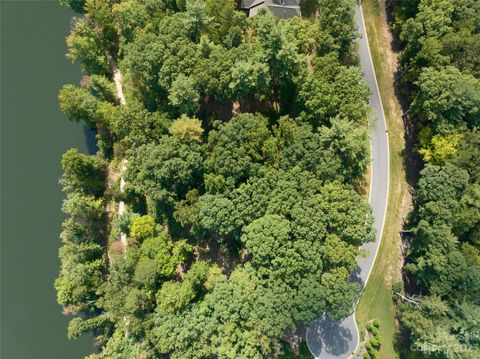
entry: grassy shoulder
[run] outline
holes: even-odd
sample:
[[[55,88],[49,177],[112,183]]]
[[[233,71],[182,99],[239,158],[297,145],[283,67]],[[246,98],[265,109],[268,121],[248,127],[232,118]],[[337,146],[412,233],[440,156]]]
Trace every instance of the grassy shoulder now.
[[[365,0],[362,4],[371,54],[386,116],[389,134],[390,156],[390,188],[387,212],[382,241],[374,267],[356,311],[356,320],[363,339],[366,323],[373,318],[379,319],[381,323],[380,333],[383,338],[380,354],[380,358],[397,358],[398,354],[395,349],[395,338],[397,330],[395,314],[395,308],[392,296],[392,283],[399,279],[402,260],[400,231],[402,223],[402,219],[407,212],[409,203],[408,188],[402,155],[405,147],[404,132],[401,107],[395,95],[394,84],[394,76],[396,65],[396,56],[391,51],[391,36],[388,30],[385,13],[378,0]]]

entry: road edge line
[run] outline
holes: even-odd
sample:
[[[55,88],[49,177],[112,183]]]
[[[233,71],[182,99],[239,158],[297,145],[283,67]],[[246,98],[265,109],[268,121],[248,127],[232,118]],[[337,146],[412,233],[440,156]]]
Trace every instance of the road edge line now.
[[[386,131],[387,147],[388,156],[387,157],[387,189],[386,204],[383,217],[378,246],[373,261],[373,263],[366,278],[364,286],[362,289],[362,295],[367,285],[369,278],[374,268],[383,237],[385,223],[388,207],[390,192],[390,151],[388,129],[388,122],[385,115],[382,98],[380,93],[374,65],[372,60],[370,47],[369,44],[367,30],[365,23],[363,12],[362,2],[360,2],[359,7],[361,16],[362,24],[364,28],[364,34],[368,51],[369,60],[374,73],[374,78],[376,90],[380,101],[380,106],[382,113]],[[355,349],[348,359],[352,358],[357,351],[360,345],[360,334],[356,319],[356,310],[358,303],[352,315],[354,320],[355,326],[357,330],[357,339],[358,337],[357,345]],[[371,190],[369,196],[369,203],[371,198]],[[370,183],[370,188],[372,188],[372,180]],[[372,156],[373,159],[373,152],[371,152]],[[373,165],[372,167],[372,173],[373,171]]]

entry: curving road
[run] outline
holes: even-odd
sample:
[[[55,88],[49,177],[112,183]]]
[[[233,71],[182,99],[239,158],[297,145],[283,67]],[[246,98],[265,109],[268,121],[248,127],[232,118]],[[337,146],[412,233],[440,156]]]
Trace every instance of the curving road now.
[[[361,249],[369,251],[368,257],[358,259],[356,271],[350,280],[358,282],[364,287],[370,275],[379,247],[382,235],[386,212],[389,187],[389,148],[386,121],[369,49],[363,14],[361,6],[357,5],[355,13],[355,19],[360,35],[359,46],[360,64],[364,78],[370,87],[372,93],[369,100],[370,104],[374,111],[370,119],[371,127],[371,155],[372,159],[370,191],[369,201],[372,207],[374,218],[373,226],[376,231],[375,241],[362,245]],[[311,353],[318,359],[345,359],[350,357],[356,350],[359,344],[359,334],[355,319],[355,312],[352,315],[339,321],[331,321],[324,315],[314,321],[307,329],[306,340]]]

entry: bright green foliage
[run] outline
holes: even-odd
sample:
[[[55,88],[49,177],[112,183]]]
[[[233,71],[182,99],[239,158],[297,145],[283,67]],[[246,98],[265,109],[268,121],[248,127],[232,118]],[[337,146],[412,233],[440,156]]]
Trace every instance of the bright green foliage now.
[[[91,356],[93,358],[87,357],[90,359],[122,359],[127,358],[144,359],[151,358],[152,354],[151,349],[149,349],[145,343],[140,343],[136,341],[130,337],[125,338],[124,333],[116,331],[111,337],[108,341],[103,350],[100,354],[96,354]]]
[[[342,186],[337,183],[334,183],[325,185],[321,192],[323,199],[321,203],[321,207],[329,220],[328,225],[329,230],[335,233],[344,241],[352,245],[357,246],[366,241],[373,241],[375,236],[374,230],[372,228],[373,220],[369,205],[353,190]]]
[[[430,143],[425,146],[418,151],[422,155],[424,162],[429,162],[435,164],[443,164],[447,159],[452,157],[456,153],[456,149],[463,135],[457,134],[450,134],[444,136],[436,135],[431,138]]]
[[[90,22],[95,24],[95,33],[101,42],[101,46],[109,52],[116,51],[117,47],[116,43],[117,35],[116,25],[112,11],[112,2],[109,0],[85,0],[84,10],[86,18],[88,18]],[[105,54],[108,63],[108,56]]]
[[[169,130],[172,135],[182,140],[190,141],[201,142],[202,138],[202,135],[204,131],[200,120],[194,117],[190,118],[186,116],[183,116],[173,122]]]
[[[75,222],[82,223],[90,221],[94,222],[101,219],[103,212],[103,204],[101,198],[97,199],[92,196],[88,196],[78,193],[69,193],[62,206],[62,211],[70,216]]]
[[[129,254],[135,266],[134,278],[137,283],[150,289],[157,288],[160,279],[172,277],[176,272],[177,266],[181,264],[188,258],[192,251],[192,246],[188,244],[185,240],[181,240],[173,242],[168,235],[162,233],[161,235],[144,240],[140,247],[131,250]]]
[[[147,313],[153,309],[153,302],[151,296],[148,291],[144,289],[133,288],[129,290],[125,300],[124,308],[126,313],[133,315],[139,316],[143,314]]]
[[[161,289],[157,292],[156,297],[158,307],[166,313],[174,313],[183,309],[196,298],[204,294],[207,290],[211,289],[211,282],[216,276],[214,266],[210,266],[205,262],[196,262],[189,270],[181,282],[170,281],[164,283]]]
[[[130,224],[130,235],[137,240],[142,241],[147,238],[153,237],[155,229],[155,220],[151,216],[145,215],[146,216],[133,217]]]
[[[272,267],[274,271],[278,271],[283,273],[283,278],[288,280],[289,276],[285,274],[291,272],[292,277],[295,277],[295,267],[291,267],[291,263],[300,263],[302,257],[300,253],[296,253],[295,249],[289,239],[291,230],[289,221],[277,215],[268,215],[254,221],[245,228],[242,240],[245,244],[247,249],[252,256],[252,265],[257,268],[260,276],[268,275]]]
[[[347,270],[343,268],[337,268],[328,272],[327,272],[322,275],[322,291],[324,294],[326,301],[326,308],[329,314],[335,319],[340,319],[350,315],[353,311],[353,306],[359,295],[361,290],[359,283],[348,283],[348,276],[349,274]]]
[[[318,45],[315,40],[319,33],[319,27],[314,24],[310,21],[306,19],[299,17],[294,17],[288,21],[280,24],[285,30],[286,34],[289,38],[289,41],[297,42],[297,48],[300,53],[305,54],[310,54],[314,53]]]
[[[111,73],[103,47],[102,40],[98,33],[84,21],[80,19],[76,19],[71,33],[67,38],[67,43],[69,50],[67,57],[74,62],[80,63],[84,71],[91,74],[107,75]]]
[[[358,252],[357,248],[342,241],[340,239],[337,235],[333,234],[327,236],[323,249],[324,253],[324,268],[328,270],[333,269],[340,266],[352,270],[353,268],[351,267],[355,262]]]
[[[180,282],[170,281],[164,283],[161,289],[157,292],[156,296],[156,300],[159,308],[160,308],[167,313],[173,313],[178,311],[184,308],[195,298],[195,293],[193,287],[187,282]]]

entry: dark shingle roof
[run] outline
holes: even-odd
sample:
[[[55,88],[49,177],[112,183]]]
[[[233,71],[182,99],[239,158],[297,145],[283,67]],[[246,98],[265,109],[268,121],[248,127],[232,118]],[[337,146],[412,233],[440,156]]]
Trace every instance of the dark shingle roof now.
[[[267,3],[267,7],[272,14],[278,18],[287,19],[297,16],[301,16],[300,8],[298,7],[290,6],[292,7],[273,5],[268,5]]]
[[[249,16],[254,16],[260,8],[266,8],[275,16],[279,18],[287,19],[296,16],[301,16],[301,12],[299,6],[300,0],[241,0],[241,8],[249,10]]]

